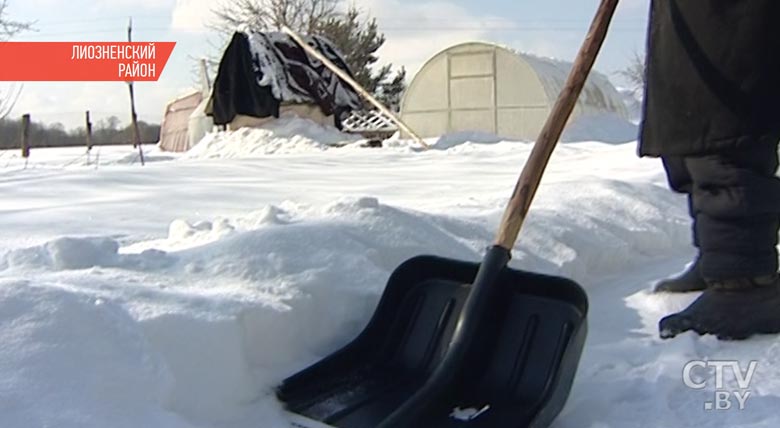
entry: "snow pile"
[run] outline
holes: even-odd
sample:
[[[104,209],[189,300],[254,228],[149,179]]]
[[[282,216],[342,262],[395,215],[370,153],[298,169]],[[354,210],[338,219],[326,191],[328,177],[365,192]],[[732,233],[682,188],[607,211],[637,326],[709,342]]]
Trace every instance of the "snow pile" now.
[[[320,125],[310,120],[292,115],[283,116],[277,120],[273,120],[262,127],[254,128],[243,128],[233,131],[225,131],[207,134],[204,139],[187,152],[184,159],[240,158],[276,154],[284,154],[319,151],[356,142],[361,138],[356,136],[340,132],[336,128]]]
[[[615,144],[637,141],[639,129],[637,125],[625,119],[614,114],[607,113],[579,116],[573,119],[566,127],[561,138],[561,142],[597,141]]]
[[[611,144],[618,144],[637,141],[638,137],[638,126],[614,114],[606,113],[575,117],[566,125],[559,143],[600,142]],[[499,148],[506,145],[521,143],[530,146],[532,142],[508,140],[492,133],[480,131],[461,131],[444,135],[438,138],[428,138],[424,140],[433,150],[441,150],[459,153],[480,145],[495,145]],[[414,141],[406,139],[400,139],[398,134],[383,142],[383,148],[398,149],[412,151],[421,151]]]
[[[272,391],[278,382],[351,340],[367,324],[391,271],[410,256],[432,254],[477,262],[490,244],[518,172],[533,144],[488,141],[477,136],[460,136],[468,142],[443,150],[420,152],[396,150],[308,150],[297,155],[203,161],[195,158],[137,168],[119,164],[93,169],[10,171],[0,175],[4,227],[0,236],[0,426],[10,428],[38,427],[289,428]],[[773,336],[733,345],[687,334],[673,341],[659,341],[655,327],[659,317],[686,305],[694,296],[656,296],[646,292],[656,279],[682,269],[691,256],[689,223],[685,198],[667,191],[660,162],[635,158],[635,144],[615,145],[591,142],[560,145],[556,151],[513,254],[512,267],[572,277],[587,289],[591,305],[589,337],[569,403],[554,427],[729,427],[776,428],[780,422],[776,409],[780,396],[780,342]],[[704,412],[713,390],[691,390],[682,382],[683,365],[693,359],[759,360],[747,411]],[[712,382],[714,374],[700,372]]]
[[[443,135],[437,138],[424,138],[423,140],[432,150],[452,153],[456,153],[463,150],[469,150],[472,146],[491,145],[495,147],[491,151],[502,144],[513,144],[514,142],[508,141],[492,133],[480,131],[459,131]],[[400,133],[397,133],[382,142],[382,148],[397,151],[409,153],[414,152],[421,152],[426,150],[415,141],[411,139],[401,138]]]
[[[7,253],[5,257],[0,260],[0,266],[11,269],[23,267],[28,268],[62,270],[75,270],[96,267],[114,267],[126,269],[155,270],[171,264],[173,260],[168,258],[167,254],[154,248],[138,254],[122,255],[118,254],[119,244],[116,240],[106,237],[85,238],[63,237],[46,243],[42,246],[13,250]]]
[[[448,134],[432,141],[431,147],[441,150],[445,150],[464,144],[495,144],[501,142],[502,138],[490,133],[478,131],[463,131]]]
[[[0,356],[0,370],[3,380],[0,384],[0,423],[5,427],[132,427],[141,425],[171,428],[188,427],[180,417],[160,406],[170,397],[173,378],[158,354],[153,351],[147,337],[137,323],[119,303],[101,299],[93,295],[63,289],[59,284],[5,279],[0,281]]]
[[[71,415],[85,413],[73,425],[92,427],[111,425],[119,415],[129,424],[149,426],[254,426],[261,420],[267,426],[285,426],[271,393],[273,386],[289,374],[336,349],[356,335],[369,318],[391,271],[407,258],[424,253],[477,261],[490,240],[501,210],[495,210],[485,218],[459,218],[421,213],[385,205],[373,198],[344,199],[320,206],[270,206],[246,215],[196,223],[173,220],[167,239],[140,242],[121,248],[114,238],[60,238],[38,246],[12,250],[4,257],[2,277],[12,278],[3,300],[8,325],[23,326],[26,319],[42,320],[46,310],[56,315],[26,326],[32,332],[14,343],[14,357],[5,369],[18,373],[41,372],[33,377],[23,376],[0,401],[14,400],[20,421],[40,405],[39,389],[30,387],[27,382],[43,383],[47,373],[60,373],[49,387],[47,398],[65,404],[49,406],[40,414],[59,427],[71,423]],[[589,278],[633,264],[640,253],[662,253],[678,246],[684,212],[672,202],[669,207],[650,202],[662,190],[596,182],[591,192],[575,196],[566,183],[551,189],[544,205],[555,204],[555,212],[542,207],[528,225],[513,262],[516,266]],[[79,384],[79,395],[69,398],[71,384],[87,366],[95,379]],[[56,365],[40,368],[47,358],[78,366],[71,371]],[[614,201],[631,201],[637,193],[642,201],[625,205],[599,202],[606,197]],[[567,207],[569,203],[593,207],[591,216]],[[28,300],[44,302],[39,312],[27,310]],[[38,350],[37,360],[21,358],[33,350]],[[132,415],[112,411],[113,402]],[[128,390],[111,387],[116,383],[128,382]],[[107,383],[99,380],[122,372]],[[89,405],[100,407],[98,412],[88,412]],[[16,327],[0,331],[16,335]],[[88,330],[77,327],[82,322],[90,324]],[[58,336],[58,327],[70,329]]]
[[[637,141],[639,129],[637,125],[617,115],[609,113],[579,116],[570,121],[565,128],[560,140],[561,143],[570,143],[590,141],[595,141],[613,144],[618,144]],[[425,140],[433,149],[446,150],[465,145],[495,144],[511,142],[493,134],[479,131],[464,131],[445,135],[437,139],[433,138]],[[384,147],[404,147],[411,143],[407,140],[401,141],[385,142]]]

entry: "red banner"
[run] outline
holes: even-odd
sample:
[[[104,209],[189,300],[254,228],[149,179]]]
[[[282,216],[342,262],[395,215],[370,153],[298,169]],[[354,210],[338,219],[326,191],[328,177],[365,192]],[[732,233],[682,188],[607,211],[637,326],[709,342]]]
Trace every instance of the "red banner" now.
[[[0,69],[0,81],[157,81],[163,70],[175,46],[175,42],[0,42],[0,57],[3,63]]]

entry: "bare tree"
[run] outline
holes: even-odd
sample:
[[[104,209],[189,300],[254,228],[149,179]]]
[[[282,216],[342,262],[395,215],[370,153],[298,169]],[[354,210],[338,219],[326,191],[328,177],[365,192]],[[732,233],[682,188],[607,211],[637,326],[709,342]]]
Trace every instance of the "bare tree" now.
[[[645,86],[646,80],[646,69],[644,56],[635,51],[628,65],[623,69],[616,72],[617,75],[625,79],[630,86],[630,88],[635,92],[641,92]]]
[[[32,29],[32,22],[23,22],[10,20],[7,15],[8,0],[0,0],[0,41],[5,41],[17,34],[24,31]]]
[[[10,83],[0,88],[0,119],[7,117],[11,112],[17,101],[21,93],[23,86],[22,84]]]
[[[0,41],[5,41],[17,34],[32,28],[32,23],[28,22],[22,22],[10,20],[7,15],[8,0],[0,0]],[[6,88],[0,88],[0,119],[4,118],[10,113],[19,97],[23,85],[11,83]]]
[[[207,23],[208,27],[220,34],[219,40],[209,40],[208,43],[212,51],[218,52],[223,49],[227,39],[237,30],[278,31],[285,25],[299,32],[311,34],[318,23],[337,16],[337,7],[342,0],[223,0],[216,2],[216,7],[212,9],[213,17],[211,21]],[[213,81],[219,62],[219,55],[209,54],[206,58],[210,65],[209,79]],[[200,58],[193,57],[193,82],[200,84]]]
[[[235,0],[228,2],[222,2],[214,12],[217,19],[209,25],[218,31],[229,34],[242,27],[260,31],[279,30],[285,25],[297,31],[305,33],[312,33],[321,22],[337,16],[337,10],[340,0]]]
[[[257,31],[276,31],[285,25],[303,34],[316,34],[324,37],[333,43],[344,55],[346,61],[358,82],[365,88],[385,102],[394,105],[405,87],[405,70],[398,71],[393,77],[391,65],[377,66],[379,58],[376,53],[385,41],[384,35],[380,32],[376,19],[370,17],[352,4],[342,13],[344,0],[235,0],[229,3],[223,3],[214,11],[216,18],[209,26],[223,34],[229,35],[238,29],[245,29]]]

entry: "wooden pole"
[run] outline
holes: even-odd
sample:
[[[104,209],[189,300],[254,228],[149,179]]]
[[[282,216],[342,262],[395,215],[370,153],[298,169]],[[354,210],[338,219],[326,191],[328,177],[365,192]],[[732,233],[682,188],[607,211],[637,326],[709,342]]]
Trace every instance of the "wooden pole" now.
[[[30,155],[30,143],[29,139],[30,129],[30,115],[25,113],[22,117],[21,142],[21,152],[23,158],[28,159]]]
[[[540,183],[545,169],[561,134],[574,108],[607,34],[611,20],[619,0],[602,0],[586,37],[577,56],[563,88],[535,143],[531,153],[523,169],[504,214],[496,237],[495,244],[508,250],[512,250]]]
[[[87,110],[86,113],[85,123],[86,135],[86,142],[87,152],[88,154],[91,150],[93,146],[92,137],[92,124],[90,120],[90,111]]]
[[[208,69],[207,62],[205,58],[201,58],[200,61],[201,86],[205,98],[209,93],[211,87],[211,83],[208,74]]]
[[[287,34],[307,52],[319,60],[335,74],[351,86],[356,91],[359,93],[378,109],[392,119],[399,127],[416,141],[420,145],[426,149],[431,148],[415,132],[390,110],[377,100],[348,74],[339,68],[323,55],[309,45],[296,33],[287,26],[283,26],[281,30]]]
[[[128,84],[131,106],[131,116],[133,135],[133,141],[134,147],[138,147],[141,165],[145,164],[142,146],[140,139],[140,134],[137,119],[137,115],[135,107],[134,90],[133,83],[131,80]],[[128,26],[128,42],[132,42],[132,18],[130,18]]]

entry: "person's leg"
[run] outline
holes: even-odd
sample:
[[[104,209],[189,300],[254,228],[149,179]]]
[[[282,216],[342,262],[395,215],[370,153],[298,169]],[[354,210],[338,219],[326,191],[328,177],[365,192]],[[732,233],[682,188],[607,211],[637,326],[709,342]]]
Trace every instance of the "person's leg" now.
[[[695,226],[696,222],[696,217],[693,209],[691,193],[693,186],[693,182],[684,157],[674,157],[670,156],[662,158],[670,188],[676,192],[686,194],[688,198],[689,212],[693,221],[692,234],[693,245],[697,248],[699,247],[699,242]],[[654,288],[654,292],[665,292],[680,293],[685,292],[700,291],[706,288],[706,284],[700,272],[699,265],[699,258],[697,254],[696,259],[690,264],[686,271],[677,276],[659,281]]]
[[[692,206],[695,218],[695,234],[700,242],[702,275],[708,280],[725,280],[757,277],[776,273],[778,268],[777,244],[780,213],[780,180],[775,175],[778,166],[777,141],[766,140],[747,149],[728,151],[721,154],[686,158],[686,162],[694,183],[692,191]]]
[[[780,223],[780,180],[774,176],[778,165],[776,140],[768,140],[747,149],[685,159],[693,180],[692,199],[697,234],[700,242],[702,275],[706,278],[708,288],[701,296],[682,312],[665,317],[659,324],[661,337],[670,338],[689,330],[702,334],[713,334],[722,339],[743,339],[755,334],[780,333],[780,282],[777,275],[778,261],[776,248]]]

